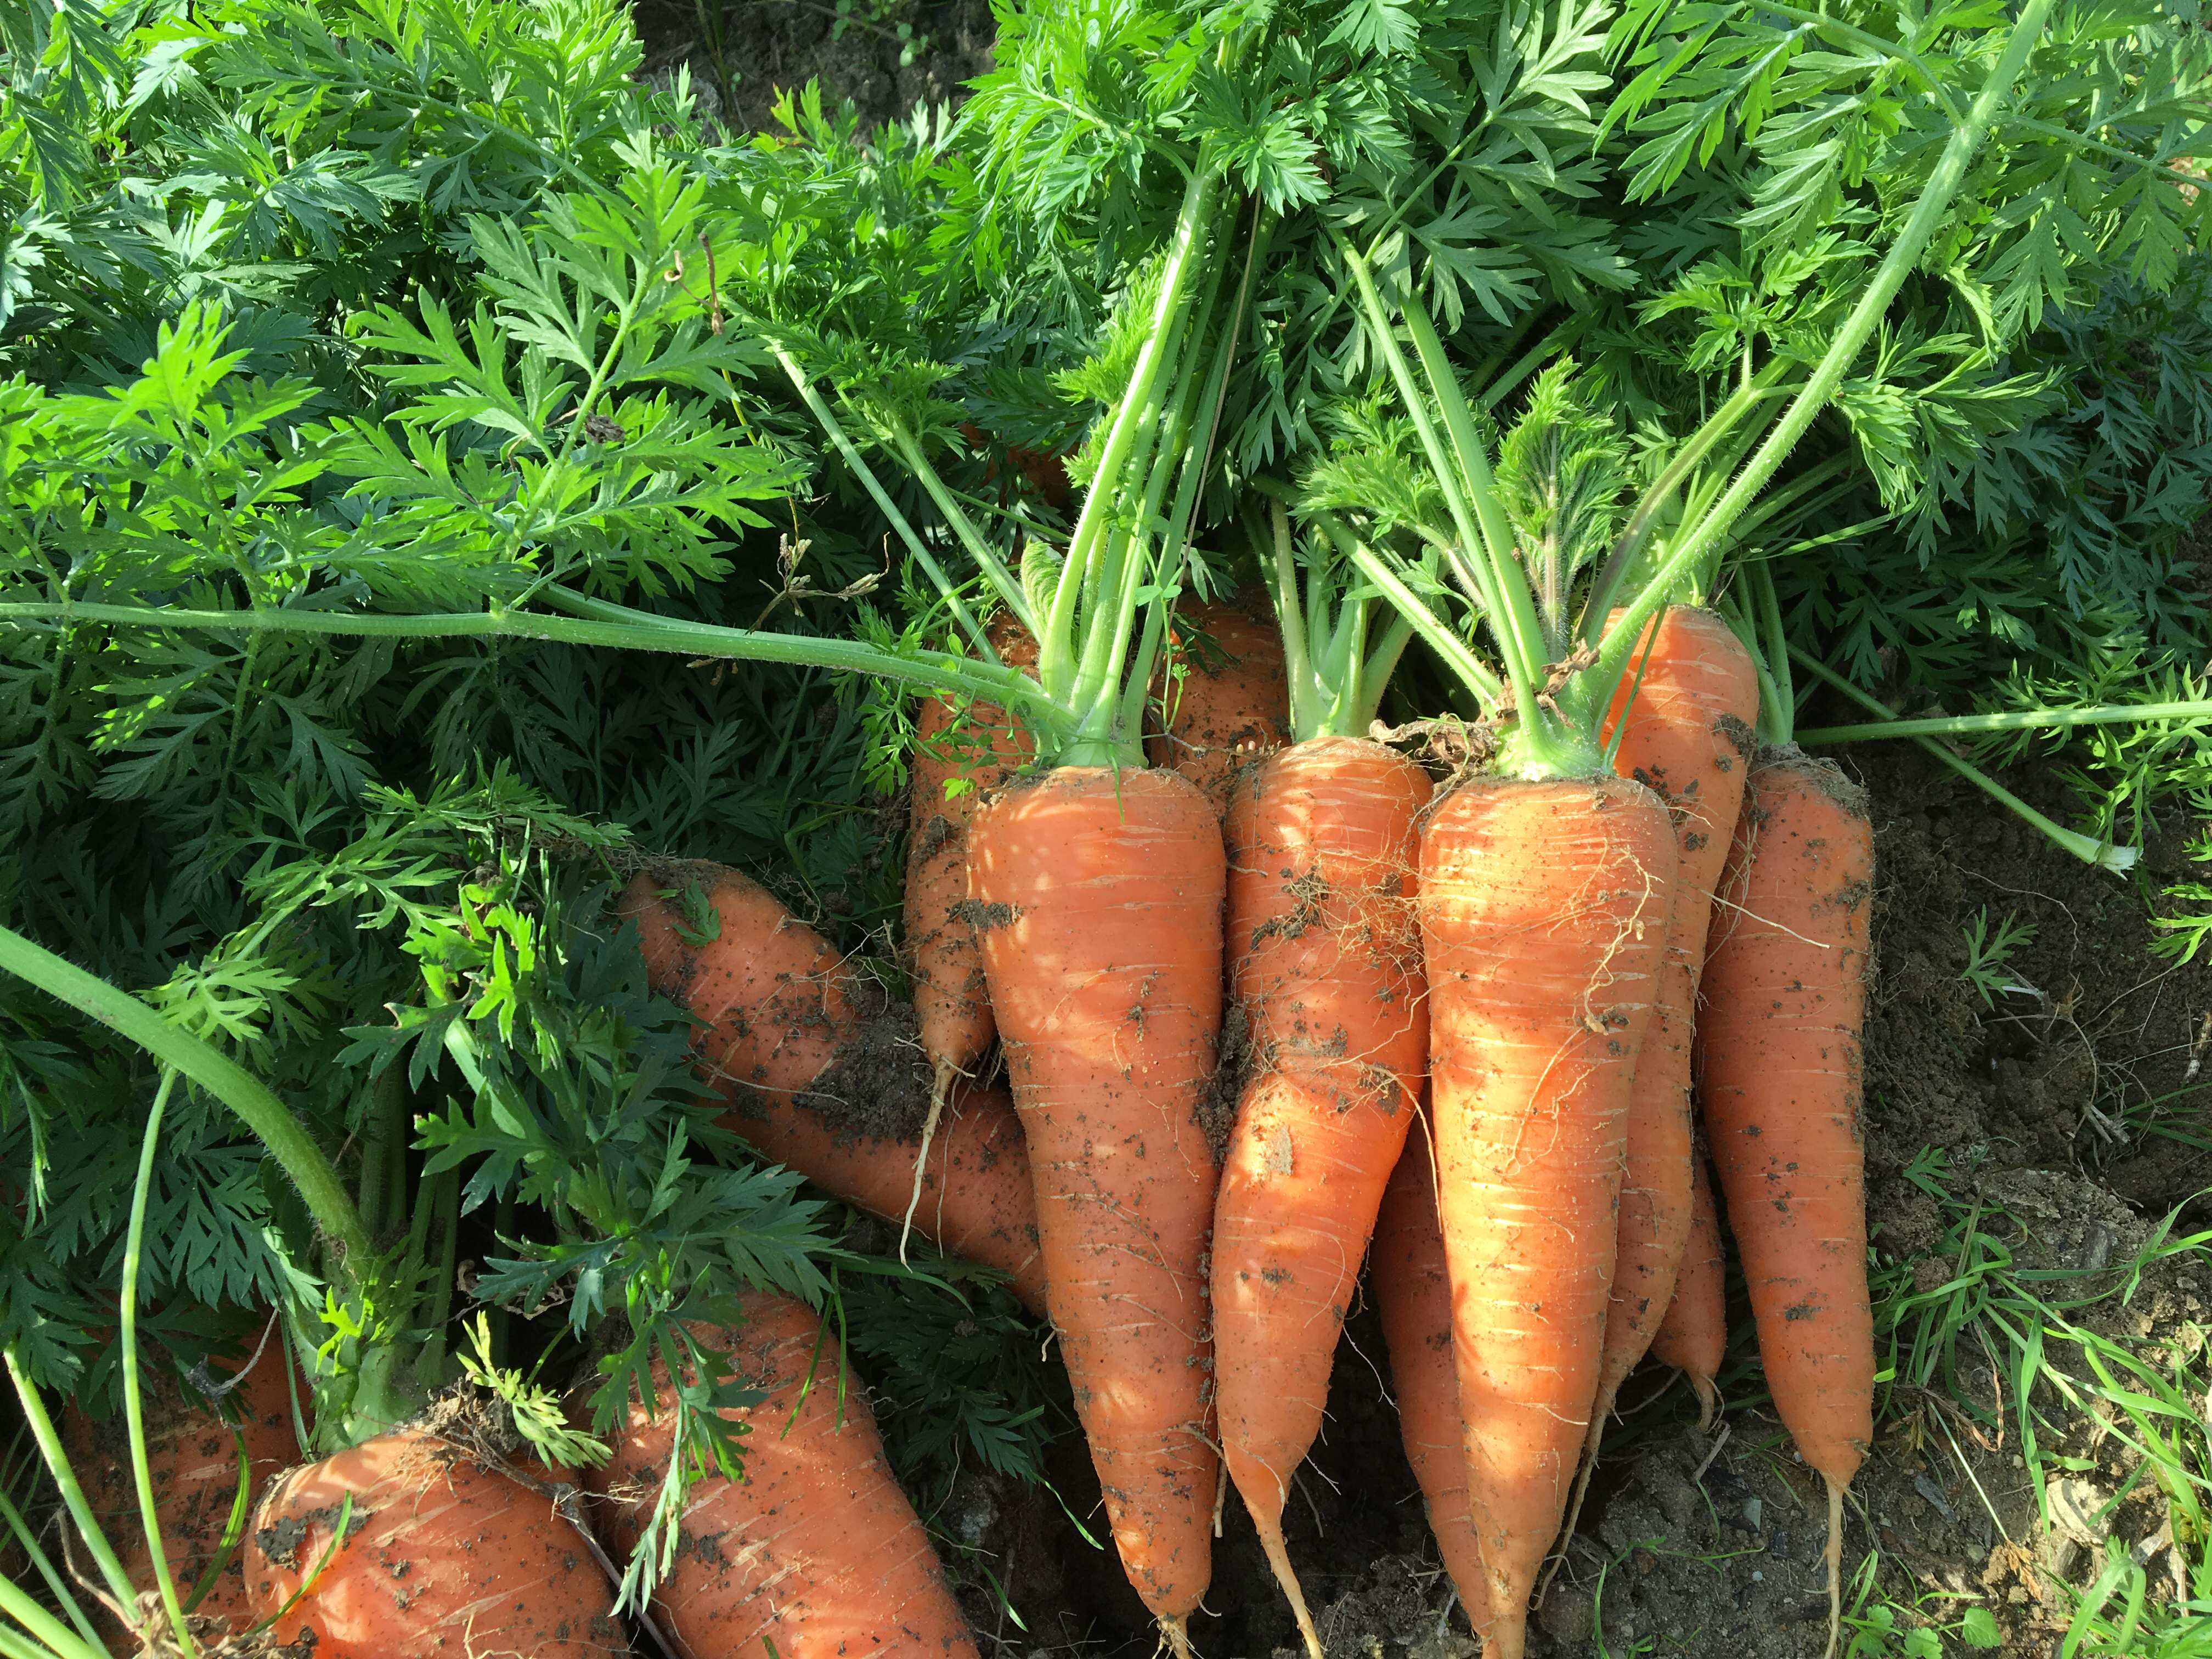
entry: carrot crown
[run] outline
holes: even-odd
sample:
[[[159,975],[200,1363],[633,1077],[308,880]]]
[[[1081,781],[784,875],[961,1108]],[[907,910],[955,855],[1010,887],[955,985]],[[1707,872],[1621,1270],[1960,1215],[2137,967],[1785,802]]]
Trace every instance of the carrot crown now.
[[[1048,765],[1143,765],[1141,713],[1184,568],[1236,334],[1223,300],[1223,264],[1215,251],[1226,229],[1222,154],[1209,139],[1198,145],[1170,234],[1155,265],[1133,289],[1131,330],[1116,344],[1128,357],[1126,386],[1092,434],[1092,473],[1064,546],[1032,525],[1017,570],[1000,556],[932,464],[921,438],[925,416],[881,381],[842,389],[843,406],[919,483],[993,595],[1039,642],[1036,674],[1015,702],[1039,735],[1039,759]],[[790,347],[779,344],[775,355],[826,434],[876,501],[983,664],[1006,672],[966,594],[888,496]]]
[[[1346,550],[1501,727],[1500,766],[1524,775],[1578,775],[1604,769],[1595,729],[1627,672],[1645,625],[1671,599],[1712,591],[1727,551],[1748,529],[1829,481],[1818,468],[1766,496],[1766,487],[1836,391],[1939,228],[1982,141],[2022,70],[2055,0],[2027,0],[1988,78],[1952,133],[1884,258],[1818,362],[1774,413],[1795,364],[1776,362],[1746,375],[1737,392],[1696,432],[1613,532],[1621,469],[1604,429],[1575,404],[1568,368],[1545,377],[1492,465],[1491,447],[1434,327],[1409,286],[1394,323],[1364,257],[1343,247],[1366,325],[1431,473],[1436,499],[1394,515],[1425,547],[1419,564],[1364,541]],[[1471,614],[1467,629],[1448,626],[1432,607],[1448,593]],[[1476,623],[1486,625],[1500,672],[1493,672],[1468,643]],[[1595,565],[1577,616],[1569,620],[1569,591],[1589,564]],[[1657,534],[1661,511],[1680,491],[1683,506],[1670,533]],[[1399,323],[1413,350],[1412,362],[1399,343]]]

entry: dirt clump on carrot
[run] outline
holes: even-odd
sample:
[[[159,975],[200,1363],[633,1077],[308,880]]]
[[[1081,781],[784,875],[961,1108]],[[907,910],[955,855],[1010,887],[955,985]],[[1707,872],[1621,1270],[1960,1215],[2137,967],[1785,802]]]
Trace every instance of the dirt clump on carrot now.
[[[847,993],[858,1014],[858,1029],[836,1046],[831,1064],[793,1097],[797,1105],[818,1115],[826,1126],[844,1134],[900,1140],[917,1138],[929,1113],[931,1075],[919,1044],[920,1021],[913,1006],[894,1000],[879,987],[862,978]]]
[[[732,1106],[724,1122],[767,1158],[796,1170],[828,1191],[877,1215],[897,1220],[912,1210],[916,1226],[949,1252],[1002,1269],[1026,1305],[1041,1311],[1044,1295],[1036,1206],[1019,1123],[1005,1091],[955,1078],[946,1097],[946,1118],[924,1151],[917,1133],[928,1109],[932,1079],[911,1039],[913,1027],[872,981],[848,971],[841,956],[757,882],[719,866],[680,865],[643,871],[622,895],[622,914],[635,921],[651,982],[704,1023],[691,1042],[702,1073]],[[889,1135],[871,1128],[897,1124]]]

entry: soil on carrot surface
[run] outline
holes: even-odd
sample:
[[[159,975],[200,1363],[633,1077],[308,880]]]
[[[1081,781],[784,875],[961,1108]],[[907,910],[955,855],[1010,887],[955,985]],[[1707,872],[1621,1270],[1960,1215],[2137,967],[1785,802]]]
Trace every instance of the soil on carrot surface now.
[[[2212,996],[2212,969],[2160,959],[2136,883],[2081,864],[1912,749],[1847,751],[1838,758],[1870,793],[1879,859],[1865,1120],[1883,1382],[1876,1443],[1853,1489],[1845,1524],[1846,1609],[1869,1626],[1938,1630],[1947,1650],[2051,1654],[2113,1540],[2140,1560],[2154,1599],[2184,1599],[2167,1504],[2128,1447],[2135,1431],[2094,1392],[2096,1369],[2068,1330],[2115,1345],[2169,1378],[2203,1352],[2212,1258],[2193,1250],[2152,1261],[2165,1218],[2212,1181],[2212,1071],[2191,1074]],[[1746,1305],[1735,1285],[1723,1423],[1700,1435],[1689,1390],[1650,1363],[1632,1382],[1581,1522],[1531,1627],[1530,1653],[1570,1659],[1635,1652],[1746,1659],[1819,1655],[1827,1641],[1825,1496],[1765,1401]],[[1335,1366],[1325,1439],[1300,1473],[1287,1518],[1291,1552],[1331,1659],[1465,1659],[1475,1648],[1438,1559],[1397,1435],[1380,1324],[1364,1305],[1349,1320]],[[1155,1644],[1151,1622],[1104,1542],[1103,1514],[1079,1437],[1057,1448],[1054,1496],[973,1481],[938,1521],[973,1553],[954,1565],[986,1650],[1029,1659],[1064,1650],[1141,1659]],[[1193,1646],[1208,1659],[1290,1658],[1297,1638],[1251,1528],[1232,1494]],[[2154,892],[2187,866],[2178,830],[2148,846],[2136,877]],[[2046,1498],[2040,1506],[2021,1439],[2017,1391],[2030,1379]],[[2015,775],[2012,787],[2063,820],[2068,805],[2049,781]],[[2024,1367],[2019,1340],[2040,1329],[2041,1358]]]

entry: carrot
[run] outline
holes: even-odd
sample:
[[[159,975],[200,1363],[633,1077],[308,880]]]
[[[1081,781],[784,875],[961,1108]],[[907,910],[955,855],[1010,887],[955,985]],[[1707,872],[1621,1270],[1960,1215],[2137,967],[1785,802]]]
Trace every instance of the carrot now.
[[[911,969],[922,1051],[933,1067],[932,1125],[954,1076],[973,1073],[995,1036],[975,935],[964,909],[967,830],[986,790],[1035,754],[1034,738],[994,704],[970,704],[963,723],[951,702],[934,696],[922,702],[917,717],[911,792],[911,826],[903,906],[904,935]],[[993,644],[1010,666],[1034,663],[1036,645],[1008,615],[992,626]]]
[[[1430,778],[1404,756],[1366,739],[1323,735],[1297,744],[1238,779],[1231,808],[1228,924],[1235,1000],[1247,1020],[1254,1067],[1242,1090],[1214,1213],[1212,1279],[1219,1417],[1225,1462],[1314,1659],[1322,1648],[1286,1553],[1281,1522],[1291,1480],[1319,1433],[1337,1340],[1391,1170],[1404,1143],[1425,1064],[1428,1021],[1410,897],[1416,816],[1432,792]]]
[[[1195,785],[1173,773],[1064,765],[988,803],[969,832],[969,892],[979,909],[986,971],[1027,1139],[1052,1312],[1123,1565],[1172,1645],[1187,1651],[1185,1621],[1207,1587],[1218,1460],[1212,1443],[1205,1254],[1218,1176],[1197,1112],[1214,1068],[1222,1007],[1223,836],[1213,810]]]
[[[518,1458],[508,1473],[427,1428],[413,1425],[377,1436],[322,1462],[296,1468],[275,1481],[258,1505],[246,1546],[248,1603],[257,1620],[275,1620],[272,1638],[320,1659],[380,1659],[441,1650],[458,1654],[530,1654],[533,1659],[577,1659],[629,1650],[613,1610],[613,1589],[569,1522],[557,1511],[550,1489],[571,1476]],[[347,1516],[343,1542],[337,1537],[341,1514]]]
[[[1686,1374],[1698,1395],[1700,1431],[1710,1429],[1721,1404],[1714,1379],[1725,1357],[1727,1334],[1724,1299],[1724,1261],[1712,1189],[1701,1149],[1692,1155],[1692,1194],[1690,1236],[1673,1299],[1654,1337],[1650,1352],[1662,1362]]]
[[[620,911],[637,922],[651,983],[708,1024],[693,1042],[707,1074],[733,1106],[725,1122],[765,1156],[787,1165],[842,1200],[891,1220],[908,1210],[920,1149],[915,1140],[868,1135],[827,1120],[809,1102],[809,1090],[836,1093],[840,1060],[866,1046],[869,1022],[848,986],[837,953],[764,889],[738,872],[711,865],[642,872],[623,894]],[[1025,1305],[1040,1311],[1045,1304],[1034,1199],[1018,1118],[1004,1091],[955,1082],[949,1121],[928,1148],[915,1224],[945,1250],[1006,1271]],[[686,890],[705,893],[699,914],[685,920]]]
[[[1530,1591],[1566,1506],[1595,1401],[1614,1261],[1628,1093],[1661,968],[1676,854],[1666,809],[1640,783],[1602,776],[1529,781],[1491,775],[1465,784],[1443,798],[1422,832],[1419,902],[1431,995],[1431,1086],[1441,1181],[1439,1210],[1454,1297],[1453,1340],[1468,1456],[1470,1492],[1489,1585],[1489,1650],[1501,1659],[1521,1659]]]
[[[813,1311],[783,1296],[749,1291],[738,1297],[744,1323],[728,1332],[694,1325],[694,1337],[730,1352],[738,1384],[765,1395],[751,1406],[724,1409],[725,1419],[750,1427],[742,1443],[744,1480],[711,1475],[693,1488],[684,1524],[688,1542],[654,1595],[655,1620],[681,1659],[726,1655],[799,1659],[908,1655],[915,1659],[975,1659],[975,1648],[921,1523],[888,1468],[866,1396],[844,1384],[838,1345]],[[674,1448],[674,1413],[652,1418],[634,1406],[609,1462],[586,1477],[602,1539],[619,1559],[634,1551]],[[653,1384],[659,1394],[670,1386],[665,1367],[656,1361]]]
[[[1726,915],[1717,923],[1705,974],[1706,1004],[1698,1034],[1703,1105],[1717,1173],[1743,1264],[1765,1376],[1777,1409],[1803,1456],[1827,1481],[1831,1505],[1827,1557],[1832,1606],[1831,1651],[1839,1637],[1842,1498],[1870,1443],[1875,1358],[1867,1277],[1861,1093],[1872,840],[1863,793],[1832,765],[1790,747],[1760,752],[1720,893]]]
[[[1170,663],[1183,671],[1169,678],[1164,699],[1168,713],[1164,731],[1146,739],[1146,755],[1154,766],[1174,769],[1199,785],[1223,817],[1226,815],[1231,775],[1239,767],[1272,753],[1291,741],[1288,723],[1289,695],[1283,644],[1273,624],[1255,619],[1231,605],[1212,604],[1178,611]],[[1202,633],[1213,648],[1205,650],[1194,637]]]
[[[1608,743],[1619,733],[1614,769],[1651,787],[1671,808],[1679,847],[1679,865],[1658,994],[1630,1093],[1616,1266],[1601,1364],[1599,1388],[1567,1531],[1571,1533],[1620,1388],[1648,1349],[1670,1301],[1692,1224],[1690,1054],[1692,1015],[1717,884],[1740,806],[1759,708],[1759,685],[1749,654],[1724,621],[1708,609],[1677,605],[1644,629],[1601,732]]]
[[[281,1337],[218,1405],[165,1376],[148,1376],[146,1452],[165,1555],[181,1599],[189,1599],[197,1583],[218,1560],[238,1496],[241,1444],[247,1462],[249,1496],[299,1460],[290,1388]],[[132,1583],[149,1593],[155,1585],[150,1542],[144,1534],[121,1414],[100,1425],[70,1403],[61,1423],[92,1511],[117,1547],[122,1566]],[[250,1626],[242,1538],[192,1613],[218,1630],[242,1635]],[[107,1635],[111,1651],[127,1656],[141,1650],[137,1638],[117,1627]],[[210,1369],[228,1374],[232,1367],[213,1360]]]
[[[1488,1622],[1488,1585],[1469,1497],[1466,1448],[1454,1364],[1451,1292],[1437,1212],[1437,1178],[1426,1124],[1408,1136],[1382,1200],[1371,1253],[1371,1282],[1384,1332],[1404,1448],[1421,1492],[1441,1558],[1473,1628],[1480,1631]]]

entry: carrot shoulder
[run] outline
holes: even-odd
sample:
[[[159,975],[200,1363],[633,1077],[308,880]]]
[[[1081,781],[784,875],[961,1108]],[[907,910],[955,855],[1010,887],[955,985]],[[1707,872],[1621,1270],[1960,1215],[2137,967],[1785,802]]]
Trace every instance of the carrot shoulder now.
[[[1176,771],[1198,784],[1225,817],[1231,778],[1237,769],[1290,743],[1288,673],[1279,631],[1272,621],[1257,619],[1230,604],[1200,605],[1177,614],[1176,647],[1169,661],[1180,671],[1170,678],[1164,699],[1168,713],[1165,731],[1147,739],[1147,756],[1153,764]],[[1202,632],[1212,648],[1199,648],[1192,636]]]
[[[1830,1483],[1832,1645],[1839,1601],[1841,1498],[1871,1441],[1875,1358],[1866,1264],[1862,1102],[1865,977],[1873,863],[1871,832],[1863,793],[1832,765],[1791,750],[1765,751],[1753,772],[1705,973],[1705,1009],[1699,1031],[1701,1095],[1716,1170],[1742,1261],[1765,1371],[1775,1407],[1804,1458]]]
[[[1222,1010],[1223,840],[1218,817],[1195,786],[1172,773],[1063,766],[988,803],[971,830],[969,868],[991,994],[1030,1151],[1050,1306],[1121,1560],[1132,1582],[1175,1644],[1208,1583],[1218,1456],[1212,1447],[1205,1254],[1218,1176],[1197,1113],[1213,1072]]]
[[[836,1092],[838,1064],[866,1044],[867,1016],[847,990],[842,960],[826,942],[756,882],[717,866],[682,866],[644,872],[624,890],[622,914],[635,921],[652,985],[707,1023],[693,1041],[704,1073],[732,1106],[726,1123],[766,1157],[794,1170],[835,1195],[889,1220],[903,1216],[913,1194],[920,1139],[867,1133],[830,1119],[809,1101],[810,1091]],[[1027,1306],[1042,1311],[1044,1297],[1033,1194],[1018,1118],[1003,1091],[955,1083],[946,1120],[929,1144],[915,1224],[947,1252],[1006,1271]],[[906,1085],[926,1096],[927,1082],[908,1077]]]
[[[1455,1301],[1453,1337],[1473,1501],[1490,1589],[1488,1643],[1497,1659],[1520,1659],[1530,1592],[1567,1504],[1595,1400],[1614,1259],[1628,1092],[1660,969],[1676,857],[1665,807],[1641,784],[1609,777],[1529,781],[1490,775],[1444,796],[1422,832],[1419,908],[1431,997],[1431,1086],[1440,1177],[1439,1211]]]
[[[1240,1095],[1214,1213],[1212,1274],[1219,1417],[1225,1462],[1314,1655],[1321,1646],[1285,1553],[1281,1520],[1291,1480],[1320,1431],[1337,1339],[1426,1066],[1427,1017],[1412,901],[1416,815],[1430,797],[1431,781],[1411,761],[1376,742],[1322,736],[1279,752],[1237,781],[1231,811],[1228,937],[1237,1006],[1247,1023],[1252,1068]]]
[[[865,1393],[845,1385],[837,1341],[822,1330],[820,1316],[786,1297],[750,1291],[738,1297],[745,1322],[731,1331],[693,1326],[695,1338],[729,1352],[738,1382],[765,1397],[723,1416],[750,1428],[742,1442],[743,1481],[710,1475],[693,1488],[683,1522],[689,1540],[653,1597],[657,1620],[683,1659],[775,1653],[781,1659],[975,1659],[976,1650],[926,1533],[888,1468]],[[586,1475],[599,1529],[617,1559],[627,1559],[653,1507],[673,1447],[673,1413],[653,1419],[635,1405],[607,1465]],[[653,1382],[664,1401],[669,1377],[657,1361]]]
[[[243,1549],[249,1607],[258,1620],[275,1620],[270,1639],[316,1659],[390,1659],[390,1656],[434,1653],[524,1653],[548,1659],[595,1659],[629,1650],[613,1609],[613,1589],[555,1502],[551,1487],[572,1477],[517,1457],[502,1468],[423,1427],[407,1427],[380,1435],[321,1462],[295,1468],[272,1482],[249,1525]],[[341,1513],[349,1515],[343,1540],[335,1536]]]

